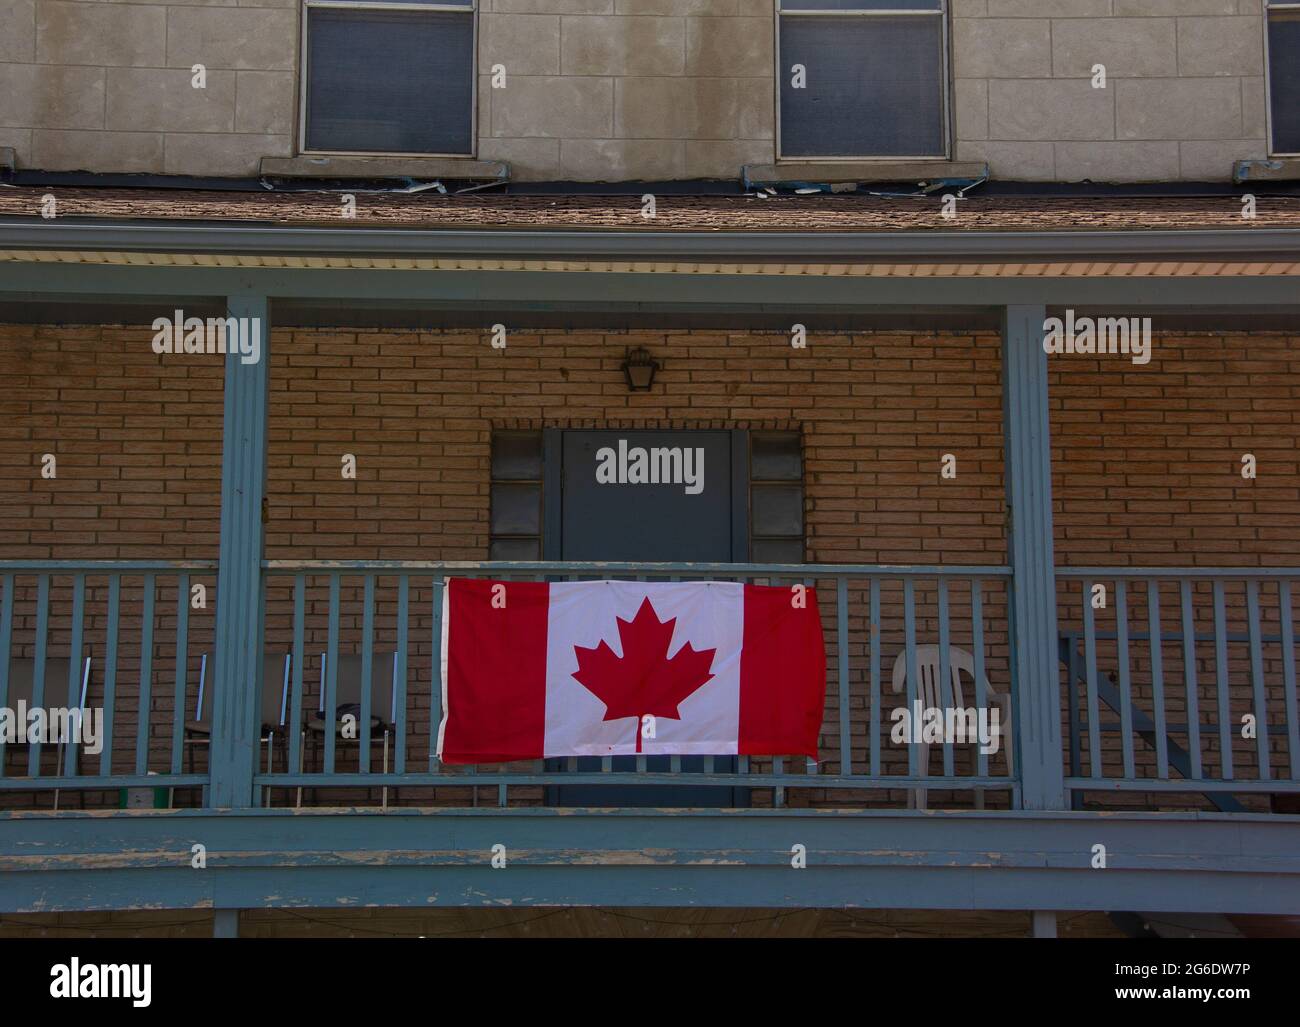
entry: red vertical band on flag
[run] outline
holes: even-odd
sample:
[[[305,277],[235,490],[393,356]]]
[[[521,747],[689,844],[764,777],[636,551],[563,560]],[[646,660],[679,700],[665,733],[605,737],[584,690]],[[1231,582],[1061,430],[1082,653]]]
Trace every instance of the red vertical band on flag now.
[[[544,746],[549,585],[544,582],[500,582],[472,579],[451,579],[447,586],[444,718],[441,735],[441,758],[444,763],[458,764],[542,758]]]
[[[816,760],[818,738],[824,714],[826,657],[815,589],[807,588],[800,601],[792,587],[744,586],[743,646],[741,656],[738,754],[745,755],[806,755]]]

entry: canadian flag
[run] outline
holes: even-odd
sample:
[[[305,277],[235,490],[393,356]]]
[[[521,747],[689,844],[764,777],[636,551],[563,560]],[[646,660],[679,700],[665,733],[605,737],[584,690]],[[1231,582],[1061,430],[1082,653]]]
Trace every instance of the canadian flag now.
[[[669,754],[806,755],[815,759],[824,706],[825,654],[815,590],[801,586],[771,587],[728,582],[661,583],[598,581],[552,583],[451,579],[445,588],[441,646],[443,697],[437,755],[448,764],[481,763],[570,755]]]

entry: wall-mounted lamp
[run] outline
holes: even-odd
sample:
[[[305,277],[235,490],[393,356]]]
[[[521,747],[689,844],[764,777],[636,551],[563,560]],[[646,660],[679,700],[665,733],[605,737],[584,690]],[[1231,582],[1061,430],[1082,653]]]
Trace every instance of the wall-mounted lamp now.
[[[639,347],[627,352],[622,366],[630,391],[650,391],[655,375],[660,366],[646,349]]]

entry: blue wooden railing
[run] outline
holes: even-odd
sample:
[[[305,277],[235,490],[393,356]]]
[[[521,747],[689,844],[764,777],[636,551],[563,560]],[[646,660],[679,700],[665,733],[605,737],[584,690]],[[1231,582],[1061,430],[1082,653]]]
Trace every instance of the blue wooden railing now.
[[[989,706],[986,680],[997,693],[1009,693],[1007,569],[814,565],[334,562],[267,561],[264,565],[264,651],[290,654],[287,688],[251,706],[281,711],[258,735],[259,754],[253,782],[259,802],[342,801],[358,789],[459,788],[434,796],[440,804],[477,801],[483,785],[495,789],[497,803],[537,800],[537,788],[582,785],[732,787],[781,807],[791,789],[816,789],[853,805],[919,790],[1019,794],[1008,734],[992,759],[971,745],[935,744],[934,765],[922,761],[922,746],[891,742],[891,710],[911,706],[920,697],[918,650],[937,645],[945,684],[950,646],[971,652],[976,673],[968,706]],[[685,766],[677,756],[655,770],[653,757],[633,757],[629,773],[610,757],[589,769],[574,759],[488,767],[443,767],[435,756],[441,697],[439,653],[443,583],[452,576],[536,579],[736,580],[817,586],[828,645],[828,705],[820,762],[787,759],[786,753]],[[90,653],[94,670],[87,704],[103,703],[108,723],[131,719],[132,753],[110,743],[96,760],[68,756],[74,772],[0,776],[0,792],[153,787],[193,804],[208,802],[209,776],[188,769],[219,745],[220,717],[211,717],[212,738],[191,737],[190,726],[204,712],[198,687],[214,688],[208,657],[214,635],[213,564],[0,562],[5,595],[0,615],[0,664],[52,647]],[[356,739],[341,738],[337,729],[340,663],[352,653],[360,657],[360,681],[375,681],[377,659],[392,669],[390,710],[376,710],[373,690],[361,688]],[[57,638],[40,627],[49,616],[51,581],[78,596]],[[139,704],[120,705],[122,674],[138,684]],[[194,583],[208,587],[207,604],[195,610],[189,596]],[[894,662],[906,664],[905,689],[893,690]],[[124,586],[130,594],[130,639],[124,631]],[[175,615],[159,619],[159,598]],[[278,675],[261,688],[281,688]]]
[[[1229,793],[1300,792],[1300,716],[1297,711],[1296,654],[1292,591],[1300,575],[1298,569],[1091,569],[1058,570],[1062,593],[1060,655],[1067,682],[1065,705],[1069,727],[1069,788],[1076,791],[1203,792],[1221,809],[1234,812],[1245,808]],[[1119,753],[1106,744],[1108,737],[1119,741]]]
[[[167,561],[5,561],[0,563],[0,708],[16,711],[19,671],[23,663],[31,694],[22,697],[29,707],[102,710],[102,749],[93,758],[79,744],[18,744],[22,761],[17,769],[0,735],[0,803],[7,792],[206,786],[207,776],[183,772],[182,755],[189,684],[189,655],[196,640],[190,634],[192,606],[191,580],[213,577],[216,563]],[[117,730],[130,705],[137,712],[129,735]],[[48,681],[66,683],[65,694],[46,694]],[[127,648],[137,655],[130,663],[120,658]],[[52,768],[47,757],[51,748],[58,756]],[[175,611],[169,618],[159,601]]]
[[[894,804],[912,793],[996,793],[1020,803],[1023,686],[1015,683],[1009,569],[814,565],[336,562],[264,562],[263,650],[290,663],[287,676],[267,673],[265,705],[250,681],[248,710],[268,710],[248,746],[258,748],[251,780],[255,802],[341,804],[402,788],[407,803],[478,804],[485,787],[499,805],[543,802],[562,786],[733,788],[757,804],[786,805],[793,790],[816,806]],[[434,756],[441,709],[440,652],[442,589],[452,576],[534,579],[736,580],[817,586],[828,648],[828,703],[819,763],[786,757],[657,761],[646,756],[446,768]],[[1232,794],[1300,791],[1300,745],[1292,591],[1300,570],[1071,569],[1058,571],[1060,682],[1068,739],[1066,785],[1075,796],[1100,791],[1205,793],[1223,810],[1243,809]],[[76,792],[92,805],[115,805],[131,791],[179,805],[209,805],[224,764],[210,758],[228,728],[212,710],[216,565],[210,562],[7,561],[0,567],[0,707],[12,707],[22,666],[31,685],[28,703],[103,709],[103,750],[93,755],[77,744],[0,746],[0,806],[34,802],[33,794]],[[932,763],[924,746],[891,741],[892,711],[919,700],[923,646],[937,647],[942,706],[952,704],[948,662],[969,651],[975,679],[964,703],[982,709],[1012,691],[1007,750],[991,758],[969,745],[936,744]],[[388,680],[381,709],[371,688],[360,689],[356,739],[338,734],[340,667],[359,657],[359,681]]]

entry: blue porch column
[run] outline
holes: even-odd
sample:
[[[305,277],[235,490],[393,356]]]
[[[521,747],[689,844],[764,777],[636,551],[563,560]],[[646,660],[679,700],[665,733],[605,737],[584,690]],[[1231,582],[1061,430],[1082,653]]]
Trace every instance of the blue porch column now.
[[[248,364],[237,354],[227,354],[225,375],[220,539],[215,632],[209,806],[221,808],[249,807],[254,803],[253,780],[260,731],[258,699],[262,664],[264,615],[262,562],[264,533],[261,513],[265,488],[268,408],[269,325],[267,296],[241,292],[227,297],[228,317],[242,319],[242,331],[255,331],[259,360]]]
[[[1013,578],[1010,585],[1011,668],[1016,749],[1024,809],[1065,809],[1060,723],[1061,703],[1058,670],[1047,370],[1047,356],[1042,345],[1045,308],[1039,304],[1004,307],[1002,360],[1006,498],[1008,513],[1008,549]]]

